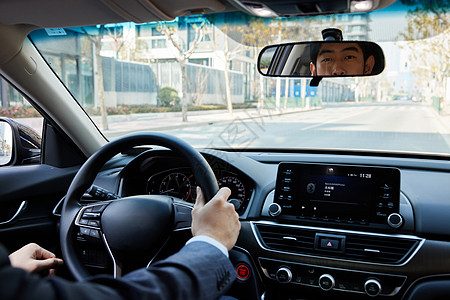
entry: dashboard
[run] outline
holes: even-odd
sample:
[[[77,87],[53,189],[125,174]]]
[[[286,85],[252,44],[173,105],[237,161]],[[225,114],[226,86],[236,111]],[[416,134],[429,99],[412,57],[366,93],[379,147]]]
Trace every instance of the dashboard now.
[[[165,195],[174,197],[182,200],[188,203],[194,203],[196,198],[196,189],[197,183],[192,170],[182,158],[169,151],[159,150],[143,154],[123,169],[120,195],[125,196],[140,195],[144,194],[153,195]],[[241,215],[245,212],[252,196],[255,184],[251,178],[238,169],[229,164],[210,155],[206,155],[205,158],[211,166],[214,173],[217,179],[219,187],[228,187],[231,191],[230,199],[236,199],[239,203],[239,208],[237,212]]]
[[[232,192],[231,196],[240,202],[239,212],[242,227],[239,238],[230,256],[239,277],[229,294],[239,299],[299,299],[320,299],[330,298],[363,299],[369,296],[386,299],[414,299],[415,290],[431,282],[442,281],[450,283],[450,188],[450,166],[444,161],[392,157],[325,154],[246,152],[238,153],[207,149],[201,151],[213,170],[220,186],[228,186]],[[114,159],[97,177],[95,184],[122,197],[145,194],[168,195],[180,200],[191,206],[195,198],[195,178],[185,160],[170,150],[150,150],[136,155],[123,155]],[[175,243],[167,243],[167,253],[173,253],[191,234],[185,231],[180,239],[180,232],[174,235]]]

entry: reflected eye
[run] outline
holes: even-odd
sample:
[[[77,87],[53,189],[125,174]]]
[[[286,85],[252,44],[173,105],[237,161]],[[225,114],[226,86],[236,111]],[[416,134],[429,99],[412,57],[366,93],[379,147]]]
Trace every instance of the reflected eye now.
[[[324,58],[320,61],[323,62],[329,62],[333,59],[329,58]]]
[[[357,59],[356,58],[356,56],[352,55],[347,55],[346,57],[345,55],[345,60]]]

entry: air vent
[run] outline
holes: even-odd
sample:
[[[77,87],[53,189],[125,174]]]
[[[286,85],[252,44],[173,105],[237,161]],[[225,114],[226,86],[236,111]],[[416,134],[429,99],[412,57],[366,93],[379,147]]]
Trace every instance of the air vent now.
[[[315,239],[316,231],[303,229],[293,229],[286,227],[279,227],[263,225],[257,225],[256,227],[265,246],[270,249],[283,251],[288,252],[308,254],[316,254],[317,252],[314,247],[315,243]]]
[[[355,235],[347,235],[345,251],[345,256],[352,259],[384,263],[390,263],[395,264],[403,262],[410,253],[415,249],[419,242],[415,240],[401,238],[397,238],[374,236]]]
[[[268,249],[299,254],[304,254],[345,259],[349,260],[391,264],[399,264],[405,261],[416,248],[421,240],[413,238],[397,237],[392,237],[385,235],[367,234],[357,234],[344,232],[334,232],[317,230],[310,228],[299,227],[277,226],[256,224],[256,231],[260,238],[264,247]],[[345,240],[342,251],[328,251],[319,248],[317,241],[317,233],[322,237],[328,235],[332,236],[334,235],[345,236]]]

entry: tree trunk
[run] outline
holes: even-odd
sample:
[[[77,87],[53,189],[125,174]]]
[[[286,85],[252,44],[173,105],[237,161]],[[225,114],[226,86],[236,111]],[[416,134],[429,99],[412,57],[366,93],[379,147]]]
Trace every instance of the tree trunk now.
[[[99,37],[96,43],[94,43],[97,73],[98,91],[99,101],[101,114],[102,124],[103,130],[108,130],[107,112],[106,109],[104,95],[103,73],[102,66],[102,58],[100,54],[101,46],[101,38]]]
[[[186,63],[184,62],[180,62],[181,71],[182,75],[182,120],[183,122],[187,122],[188,121],[187,116],[187,107],[188,103],[187,90],[187,80],[186,67]]]
[[[228,56],[229,54],[228,43],[228,39],[225,35],[224,42],[224,60],[225,64],[224,68],[225,84],[225,90],[227,106],[229,114],[232,115],[233,113],[232,103],[231,94],[231,90],[229,78],[229,66],[230,60]]]
[[[231,94],[231,90],[229,78],[229,74],[228,65],[229,61],[225,60],[225,67],[224,69],[225,81],[226,99],[228,111],[231,116],[233,114],[232,101]]]

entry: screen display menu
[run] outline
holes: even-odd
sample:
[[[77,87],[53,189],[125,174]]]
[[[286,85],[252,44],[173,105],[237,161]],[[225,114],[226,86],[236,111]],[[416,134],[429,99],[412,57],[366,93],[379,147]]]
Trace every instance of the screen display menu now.
[[[400,178],[400,171],[395,168],[337,165],[330,165],[299,163],[280,163],[278,170],[274,202],[278,203],[282,207],[282,216],[292,216],[300,218],[309,218],[328,221],[366,223],[385,223],[388,215],[399,210]]]

